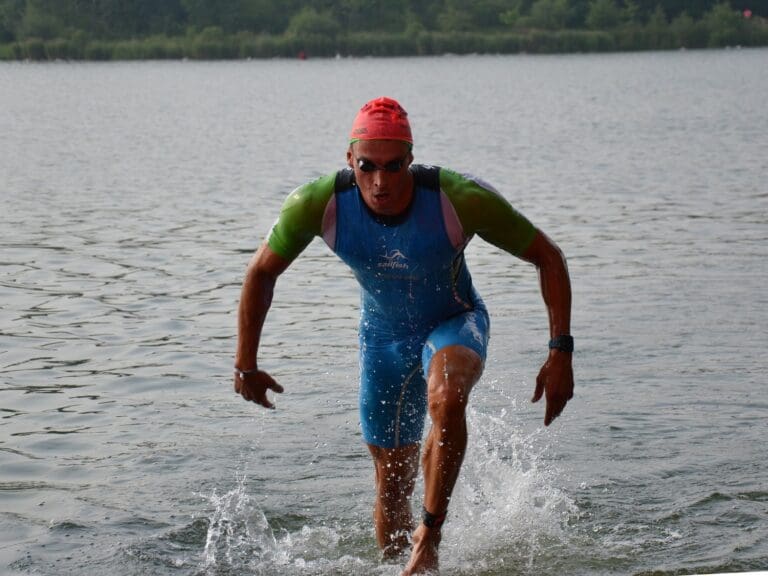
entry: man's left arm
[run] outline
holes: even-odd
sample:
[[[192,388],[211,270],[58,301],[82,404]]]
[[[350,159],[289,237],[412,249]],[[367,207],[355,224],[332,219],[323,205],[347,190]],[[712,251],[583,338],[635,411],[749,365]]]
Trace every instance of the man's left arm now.
[[[542,295],[548,313],[550,336],[551,340],[560,336],[570,336],[571,292],[570,279],[565,258],[559,247],[542,232],[537,229],[533,240],[521,255],[523,259],[534,264],[538,271]],[[537,377],[535,391],[531,402],[537,402],[544,394],[546,398],[546,407],[544,423],[546,427],[561,413],[567,403],[573,396],[572,351],[568,350],[568,346],[550,348],[548,357]]]
[[[520,213],[516,211],[506,199],[488,183],[469,175],[462,175],[441,167],[440,174],[440,189],[448,196],[458,217],[465,239],[477,234],[486,241],[516,256],[534,264],[538,269],[542,293],[549,317],[550,338],[570,335],[571,288],[566,262],[561,250],[542,232]],[[561,412],[573,395],[572,353],[555,348],[550,350],[547,360],[539,372],[533,402],[537,401],[546,393],[545,425],[549,425]]]

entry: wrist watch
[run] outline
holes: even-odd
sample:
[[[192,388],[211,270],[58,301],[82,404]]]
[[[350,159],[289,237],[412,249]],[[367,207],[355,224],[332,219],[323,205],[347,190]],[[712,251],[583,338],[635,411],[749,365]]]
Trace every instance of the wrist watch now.
[[[572,353],[574,349],[574,338],[570,335],[560,335],[551,339],[548,346],[550,350],[555,349],[565,352]]]
[[[248,370],[241,370],[235,366],[234,370],[234,374],[238,376],[240,379],[244,379],[244,377],[250,374],[256,373],[259,370],[256,368]]]

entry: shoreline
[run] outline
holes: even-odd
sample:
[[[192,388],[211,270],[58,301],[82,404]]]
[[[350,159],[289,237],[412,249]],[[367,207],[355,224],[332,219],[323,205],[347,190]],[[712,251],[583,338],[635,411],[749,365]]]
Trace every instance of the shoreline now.
[[[44,39],[33,38],[0,45],[0,61],[57,61],[188,60],[236,60],[284,58],[297,59],[363,57],[407,57],[480,54],[494,55],[511,54],[542,54],[609,53],[763,47],[768,46],[768,24],[756,22],[750,26],[728,34],[721,34],[698,25],[682,30],[668,25],[662,28],[646,26],[631,27],[608,31],[566,30],[529,30],[510,33],[490,33],[470,32],[450,34],[434,32],[421,32],[415,35],[387,34],[350,34],[334,38],[312,37],[305,38],[247,34],[225,35],[219,31],[207,29],[197,34],[182,36],[161,36],[116,40],[86,40],[81,37]]]

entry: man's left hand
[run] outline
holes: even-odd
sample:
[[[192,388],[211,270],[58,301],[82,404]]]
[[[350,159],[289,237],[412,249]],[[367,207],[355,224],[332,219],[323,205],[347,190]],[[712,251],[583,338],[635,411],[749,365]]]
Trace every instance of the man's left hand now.
[[[546,393],[546,407],[544,423],[546,427],[561,413],[567,403],[573,396],[573,374],[571,358],[571,353],[555,350],[551,350],[537,377],[535,390],[532,400],[535,404]]]

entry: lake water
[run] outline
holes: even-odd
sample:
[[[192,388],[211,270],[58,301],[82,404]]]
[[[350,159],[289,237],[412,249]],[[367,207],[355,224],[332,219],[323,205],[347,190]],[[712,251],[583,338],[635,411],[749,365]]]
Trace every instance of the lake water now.
[[[445,529],[441,561],[445,575],[661,575],[768,570],[768,330],[768,49],[607,55],[462,57],[298,61],[0,64],[0,573],[60,575],[397,575],[402,565],[380,563],[370,523],[374,472],[358,430],[356,335],[358,290],[350,274],[318,239],[280,280],[265,331],[260,362],[287,388],[271,413],[238,399],[231,387],[237,300],[245,267],[289,191],[306,180],[342,167],[350,122],[361,103],[380,94],[398,98],[412,115],[416,160],[476,173],[495,184],[512,203],[559,243],[568,257],[573,282],[576,395],[556,424],[543,428],[543,406],[529,402],[538,368],[546,356],[547,326],[534,268],[474,239],[468,250],[469,266],[492,315],[492,337],[486,373],[473,393],[469,416],[470,448]]]

